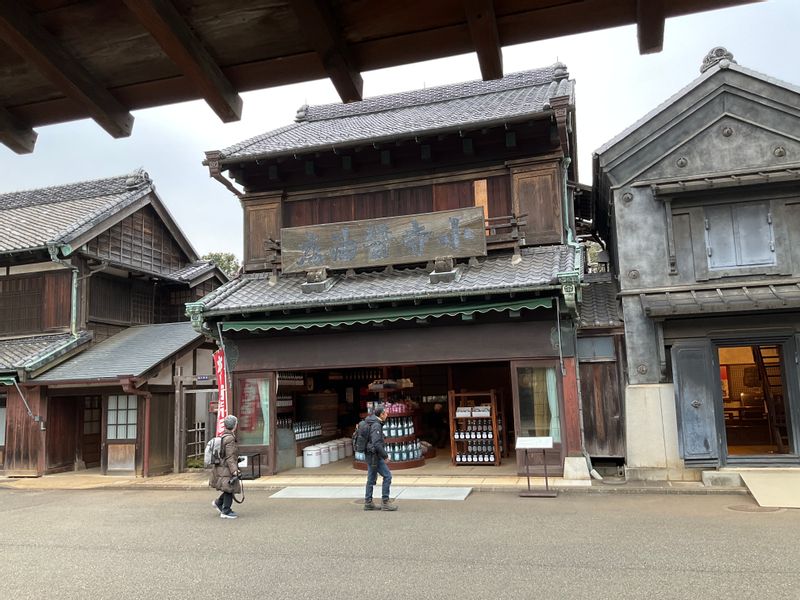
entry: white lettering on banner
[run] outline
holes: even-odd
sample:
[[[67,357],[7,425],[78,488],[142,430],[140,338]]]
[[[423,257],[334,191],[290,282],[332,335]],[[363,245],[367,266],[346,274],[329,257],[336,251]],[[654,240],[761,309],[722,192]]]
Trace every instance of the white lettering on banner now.
[[[223,434],[225,430],[224,423],[224,419],[229,413],[225,362],[224,351],[221,349],[213,354],[218,387],[218,409],[216,429],[216,435],[219,436]]]

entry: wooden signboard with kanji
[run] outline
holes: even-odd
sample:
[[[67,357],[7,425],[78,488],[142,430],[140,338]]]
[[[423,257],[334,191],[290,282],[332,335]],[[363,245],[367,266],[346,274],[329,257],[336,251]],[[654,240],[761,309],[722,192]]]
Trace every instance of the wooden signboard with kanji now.
[[[483,209],[479,206],[460,209],[420,214],[281,229],[281,256],[284,273],[301,272],[322,267],[334,270],[360,267],[408,264],[428,261],[440,257],[461,258],[486,255],[486,240]]]

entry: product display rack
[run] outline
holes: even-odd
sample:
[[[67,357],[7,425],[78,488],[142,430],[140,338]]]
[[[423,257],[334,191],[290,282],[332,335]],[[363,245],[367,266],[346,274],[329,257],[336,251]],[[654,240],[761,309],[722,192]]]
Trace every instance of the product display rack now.
[[[397,447],[399,456],[403,455],[402,446],[406,446],[406,453],[411,452],[407,446],[411,446],[413,452],[420,451],[420,458],[391,460],[389,466],[391,470],[398,470],[414,468],[425,464],[425,459],[421,454],[414,410],[413,411],[389,412],[387,421],[384,425],[384,431],[391,430],[393,425],[392,420],[404,418],[410,422],[410,427],[413,428],[413,433],[397,436],[384,435],[385,443],[390,456],[394,453],[389,449]],[[394,393],[405,391],[409,388],[386,388],[369,390],[369,393],[386,397]],[[353,467],[359,470],[367,470],[367,463],[354,458]],[[366,417],[366,413],[362,413],[362,418]]]
[[[495,390],[476,392],[457,392],[450,390],[448,394],[452,464],[456,466],[499,466],[501,462],[500,441],[497,420],[497,402]]]

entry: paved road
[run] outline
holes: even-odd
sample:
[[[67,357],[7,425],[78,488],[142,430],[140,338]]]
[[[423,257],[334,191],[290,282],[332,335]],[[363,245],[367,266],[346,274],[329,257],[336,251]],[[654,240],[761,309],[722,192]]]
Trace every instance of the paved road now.
[[[141,491],[0,491],[0,596],[3,600],[132,598],[165,599],[373,598],[378,599],[612,598],[742,598],[797,599],[800,595],[800,511],[740,512],[730,507],[756,508],[751,499],[743,496],[563,495],[556,499],[523,499],[508,493],[475,493],[464,502],[406,501],[396,513],[366,513],[349,500],[270,500],[267,492],[252,492],[240,510],[240,520],[220,520],[211,506],[211,492]]]

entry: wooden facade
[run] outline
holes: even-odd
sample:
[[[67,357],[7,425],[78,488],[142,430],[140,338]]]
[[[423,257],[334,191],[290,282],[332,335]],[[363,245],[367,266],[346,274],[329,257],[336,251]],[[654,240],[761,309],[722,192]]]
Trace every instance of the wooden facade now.
[[[132,326],[187,321],[184,303],[197,300],[220,285],[225,277],[202,266],[194,281],[171,276],[199,260],[152,190],[143,187],[142,197],[102,222],[92,222],[90,231],[78,240],[76,249],[65,243],[51,249],[57,260],[46,262],[48,253],[23,251],[4,254],[0,280],[0,338],[20,343],[47,334],[61,334],[43,339],[40,344],[86,343],[40,359],[30,370],[23,366],[8,371],[19,379],[35,420],[31,417],[17,391],[11,387],[3,397],[4,444],[0,444],[0,469],[8,475],[40,476],[47,473],[100,466],[106,471],[111,464],[132,460],[132,470],[141,476],[172,470],[174,397],[171,371],[152,391],[147,385],[141,391],[138,422],[142,424],[136,440],[128,444],[106,443],[106,416],[109,398],[124,392],[121,382],[113,382],[110,389],[72,383],[69,387],[49,388],[31,383],[39,375],[87,347],[91,330],[95,345]],[[144,423],[153,423],[145,437]],[[135,185],[148,185],[147,177]]]

